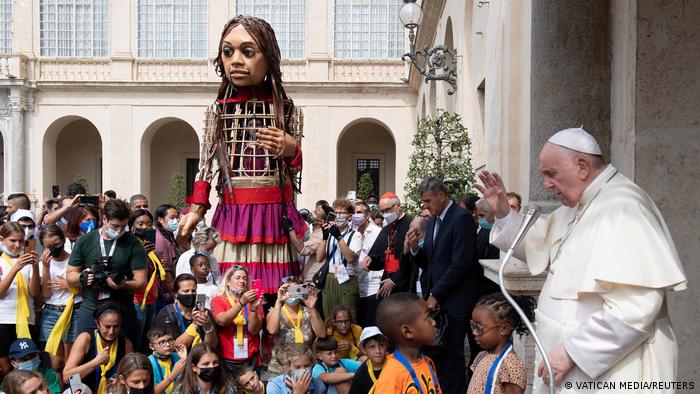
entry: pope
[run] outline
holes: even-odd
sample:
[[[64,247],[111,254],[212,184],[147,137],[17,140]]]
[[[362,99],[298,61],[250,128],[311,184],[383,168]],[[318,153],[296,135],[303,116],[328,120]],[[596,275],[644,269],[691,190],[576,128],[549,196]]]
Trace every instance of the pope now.
[[[581,128],[572,128],[555,133],[541,149],[539,164],[546,188],[554,193],[563,206],[534,223],[514,255],[527,263],[533,276],[547,271],[547,277],[540,296],[536,313],[537,332],[552,364],[555,382],[550,382],[539,354],[533,387],[533,393],[547,393],[547,384],[555,384],[559,393],[595,391],[584,387],[601,387],[590,382],[675,382],[677,374],[678,348],[667,311],[667,292],[686,289],[686,277],[667,226],[656,205],[640,187],[603,161],[600,148],[594,137]],[[496,218],[490,237],[491,244],[503,250],[508,249],[523,219],[523,215],[509,208],[504,182],[497,173],[483,171],[478,175],[483,185],[475,185],[495,212]]]

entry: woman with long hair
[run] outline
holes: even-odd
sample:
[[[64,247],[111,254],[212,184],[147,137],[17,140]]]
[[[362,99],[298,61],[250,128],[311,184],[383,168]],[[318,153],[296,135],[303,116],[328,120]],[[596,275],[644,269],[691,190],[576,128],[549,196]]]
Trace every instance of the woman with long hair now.
[[[77,204],[70,209],[65,230],[66,241],[65,248],[68,253],[71,253],[73,244],[82,236],[100,227],[99,220],[100,215],[97,207],[91,205],[81,204]]]
[[[2,390],[5,394],[25,394],[29,393],[36,394],[52,394],[45,379],[40,373],[31,371],[19,370],[14,370],[3,377]]]
[[[190,213],[180,231],[181,235],[188,236],[209,207],[210,182],[219,170],[218,187],[219,202],[212,220],[212,226],[219,230],[224,246],[216,251],[222,273],[234,266],[247,267],[251,280],[261,280],[261,289],[266,294],[274,295],[282,278],[299,274],[299,267],[288,243],[287,233],[293,229],[300,238],[306,231],[306,225],[294,205],[294,193],[298,192],[299,175],[302,165],[301,145],[301,114],[287,96],[282,84],[282,75],[280,67],[280,51],[274,31],[266,21],[252,16],[236,16],[224,26],[214,64],[221,81],[213,110],[215,118],[200,157],[200,170],[192,195],[186,200],[190,205]],[[212,168],[214,157],[218,162],[219,168]]]
[[[248,272],[243,266],[234,266],[227,271],[222,281],[219,292],[211,301],[212,313],[216,322],[219,326],[218,335],[219,348],[223,359],[223,363],[227,370],[233,371],[236,366],[247,365],[252,368],[259,368],[262,364],[260,353],[260,332],[262,328],[263,314],[261,306],[261,301],[256,290],[250,290]]]
[[[140,353],[130,353],[125,355],[119,363],[116,374],[116,378],[108,389],[108,394],[154,394],[154,389],[152,369],[151,364],[146,356]]]
[[[206,344],[202,343],[193,347],[189,354],[182,384],[174,391],[178,394],[196,394],[203,393],[226,394],[235,394],[234,386],[223,371],[217,350]]]

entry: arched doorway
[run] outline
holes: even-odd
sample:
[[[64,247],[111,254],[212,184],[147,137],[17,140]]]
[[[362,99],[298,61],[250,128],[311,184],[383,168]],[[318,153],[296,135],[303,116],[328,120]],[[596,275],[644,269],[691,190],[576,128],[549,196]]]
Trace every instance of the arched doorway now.
[[[144,194],[150,199],[152,209],[161,204],[168,203],[171,181],[175,172],[180,174],[185,178],[184,195],[189,195],[197,172],[199,153],[199,141],[195,130],[186,122],[177,118],[163,118],[151,124],[143,135],[141,146],[141,161],[142,165],[140,193]],[[184,204],[184,200],[179,202]]]
[[[337,185],[337,196],[345,196],[348,191],[353,190],[357,191],[359,181],[363,174],[369,173],[372,180],[373,194],[378,196],[388,191],[395,191],[396,179],[396,146],[392,134],[387,127],[377,120],[369,119],[363,119],[352,123],[344,129],[339,138],[337,146],[338,168]]]
[[[93,123],[86,119],[78,116],[67,116],[54,121],[49,127],[44,135],[43,148],[43,157],[44,191],[45,197],[51,197],[51,185],[58,185],[61,193],[64,194],[68,185],[75,182],[80,177],[86,179],[88,193],[98,193],[102,191],[102,140],[99,132]]]

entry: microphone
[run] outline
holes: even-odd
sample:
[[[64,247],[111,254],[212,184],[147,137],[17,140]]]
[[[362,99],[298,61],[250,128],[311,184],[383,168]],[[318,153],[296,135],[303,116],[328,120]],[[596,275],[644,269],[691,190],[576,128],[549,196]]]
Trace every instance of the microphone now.
[[[532,225],[534,224],[540,213],[540,208],[537,206],[533,206],[528,209],[526,213],[523,221],[515,236],[509,250],[515,250],[516,248],[523,239],[525,235]]]

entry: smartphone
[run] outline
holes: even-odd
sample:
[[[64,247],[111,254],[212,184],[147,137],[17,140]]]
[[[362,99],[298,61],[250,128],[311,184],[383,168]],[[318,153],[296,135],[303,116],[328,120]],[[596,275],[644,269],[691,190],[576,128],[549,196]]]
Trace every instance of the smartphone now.
[[[135,233],[136,236],[140,239],[151,243],[154,244],[157,242],[155,241],[156,235],[156,230],[154,229],[148,229],[141,233]]]
[[[291,284],[287,289],[287,293],[291,296],[298,296],[305,297],[308,295],[309,289],[308,284]]]
[[[59,185],[53,185],[52,188],[52,194],[53,198],[57,198],[58,197],[60,193],[59,189]]]
[[[335,213],[336,212],[331,212],[326,215],[326,222],[330,223],[335,222],[335,221],[337,217]]]
[[[78,373],[71,375],[69,378],[69,382],[71,393],[74,394],[78,391],[82,391],[83,385],[81,381],[80,375]]]
[[[88,205],[98,206],[99,204],[99,197],[95,195],[93,196],[81,196],[80,199],[80,203],[82,203]]]
[[[263,294],[262,287],[262,281],[260,280],[255,279],[251,281],[251,290],[255,290],[257,293],[257,298],[258,300],[262,299]]]
[[[202,310],[206,309],[206,295],[204,294],[197,294],[196,297],[195,309],[198,310]]]

